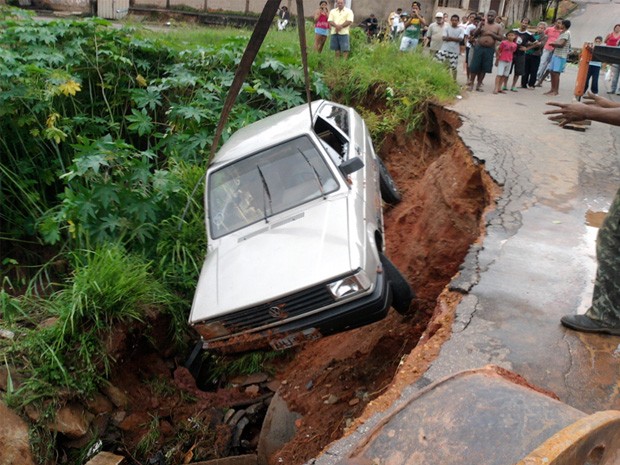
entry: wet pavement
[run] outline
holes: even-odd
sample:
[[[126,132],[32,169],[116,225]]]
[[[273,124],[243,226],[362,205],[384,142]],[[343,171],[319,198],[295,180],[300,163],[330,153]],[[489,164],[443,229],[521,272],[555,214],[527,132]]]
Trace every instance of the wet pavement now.
[[[318,465],[338,463],[367,441],[370,433],[395,418],[402,409],[415,409],[408,402],[427,386],[464,370],[477,369],[489,364],[498,365],[520,375],[533,385],[554,393],[564,405],[587,414],[610,409],[620,409],[620,337],[584,334],[564,329],[559,322],[563,314],[584,313],[589,306],[596,267],[595,250],[596,225],[609,206],[620,183],[620,128],[593,122],[584,132],[561,128],[543,115],[547,101],[571,102],[577,68],[571,64],[561,78],[560,97],[543,96],[549,88],[549,82],[541,88],[496,95],[491,94],[494,75],[487,75],[483,92],[465,92],[452,108],[462,115],[463,125],[458,132],[476,159],[480,160],[502,189],[496,208],[486,216],[487,234],[481,244],[472,246],[461,273],[449,286],[465,294],[457,308],[451,336],[421,379],[406,388],[399,399],[384,412],[374,415],[353,433],[337,442],[311,463]],[[381,463],[392,463],[384,455]]]

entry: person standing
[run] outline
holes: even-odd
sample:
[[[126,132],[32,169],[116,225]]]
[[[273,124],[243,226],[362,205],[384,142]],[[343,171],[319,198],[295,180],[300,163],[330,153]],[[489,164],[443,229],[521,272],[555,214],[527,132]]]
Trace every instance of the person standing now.
[[[417,48],[422,29],[427,25],[421,13],[421,7],[419,2],[413,1],[411,9],[411,14],[406,16],[404,23],[405,30],[400,45],[400,51],[405,51],[414,50]]]
[[[398,8],[398,9],[390,14],[388,18],[388,23],[390,30],[391,40],[395,40],[399,31],[401,22],[401,18],[402,8]]]
[[[497,75],[495,81],[495,86],[493,94],[504,93],[507,89],[507,83],[516,50],[518,46],[515,41],[516,39],[516,34],[514,30],[509,30],[506,35],[506,39],[501,42],[497,51],[497,57],[494,65],[497,67]]]
[[[349,37],[350,27],[354,20],[354,15],[352,10],[345,7],[345,0],[336,0],[336,7],[329,12],[328,22],[331,28],[330,48],[335,52],[336,57],[342,57],[347,58],[350,51],[350,41]]]
[[[525,69],[525,53],[531,43],[535,42],[534,35],[529,32],[528,28],[530,21],[528,18],[522,18],[519,28],[512,31],[515,33],[515,43],[517,44],[517,48],[514,54],[512,65],[513,78],[510,90],[517,93],[517,89],[516,87],[519,77],[523,76]]]
[[[562,18],[558,18],[553,26],[549,27],[545,30],[545,35],[548,37],[542,53],[538,71],[537,74],[537,81],[535,85],[537,87],[541,87],[544,80],[549,73],[548,69],[555,49],[550,45],[555,42],[559,36],[561,32],[560,28],[563,20]]]
[[[440,50],[436,53],[435,57],[438,61],[447,62],[455,80],[456,78],[458,64],[460,45],[464,37],[464,30],[459,25],[459,16],[455,14],[450,17],[450,25],[444,28],[442,45]]]
[[[591,92],[595,95],[598,95],[599,91],[598,88],[598,84],[600,72],[602,66],[602,62],[598,61],[590,61],[589,63],[586,81],[584,85],[584,95],[585,95],[590,85]],[[594,46],[602,44],[603,39],[601,36],[597,36],[594,40]]]
[[[611,87],[607,93],[610,94],[618,93],[620,96],[620,90],[618,87],[618,82],[620,75],[620,64],[611,64]],[[620,42],[620,24],[615,24],[613,31],[606,36],[604,41],[606,46],[615,47],[619,46]]]
[[[547,26],[545,22],[542,21],[538,23],[536,32],[534,34],[534,42],[531,43],[529,48],[525,53],[525,65],[524,72],[521,83],[521,87],[525,89],[534,89],[536,83],[537,73],[540,63],[542,51],[547,39],[544,33]]]
[[[315,25],[315,40],[314,47],[315,51],[321,53],[324,47],[329,31],[329,25],[328,21],[329,13],[328,5],[326,0],[321,0],[319,4],[319,8],[315,11],[314,15]]]
[[[557,96],[559,92],[560,74],[564,72],[571,43],[571,38],[569,30],[571,24],[571,20],[563,20],[560,29],[561,32],[557,40],[550,45],[555,49],[550,63],[551,83],[551,90],[545,93],[544,95]]]
[[[464,40],[466,45],[464,67],[467,78],[467,82],[469,82],[471,75],[470,71],[469,64],[470,59],[473,54],[473,43],[474,39],[472,37],[473,32],[478,26],[482,20],[482,17],[474,13],[474,17],[471,23],[466,26],[465,31],[465,36]]]
[[[598,265],[595,278],[592,302],[590,307],[584,315],[574,314],[561,317],[561,324],[570,329],[582,332],[606,334],[620,336],[620,189],[618,189],[607,214],[598,233],[596,243],[596,256]],[[613,125],[620,126],[620,104],[590,93],[584,98],[593,102],[583,103],[566,104],[551,102],[547,104],[559,107],[559,109],[549,110],[544,113],[552,116],[548,119],[560,122],[560,126],[573,121],[581,121],[587,119]]]
[[[476,42],[474,46],[473,55],[470,60],[470,78],[468,82],[468,90],[472,91],[474,84],[474,80],[477,79],[476,91],[482,91],[481,87],[485,74],[493,72],[492,71],[496,42],[503,40],[503,31],[501,26],[495,23],[496,12],[493,9],[488,11],[486,21],[481,21],[478,27],[473,31],[472,36]]]
[[[435,55],[441,48],[443,41],[444,30],[446,26],[444,22],[444,17],[443,13],[438,11],[435,16],[435,22],[429,25],[427,32],[424,38],[424,43],[425,51],[428,46],[428,51],[433,58]]]

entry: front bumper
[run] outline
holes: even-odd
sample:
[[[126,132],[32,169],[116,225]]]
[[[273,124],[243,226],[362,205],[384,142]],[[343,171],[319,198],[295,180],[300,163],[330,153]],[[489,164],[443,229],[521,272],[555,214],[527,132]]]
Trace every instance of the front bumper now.
[[[233,353],[267,348],[272,343],[293,334],[305,333],[312,339],[360,327],[381,320],[386,316],[392,301],[391,287],[384,272],[378,274],[373,294],[307,315],[302,316],[290,321],[284,321],[281,325],[265,331],[235,335],[223,340],[204,342],[204,348],[224,353]],[[196,329],[200,333],[199,324],[195,324]]]

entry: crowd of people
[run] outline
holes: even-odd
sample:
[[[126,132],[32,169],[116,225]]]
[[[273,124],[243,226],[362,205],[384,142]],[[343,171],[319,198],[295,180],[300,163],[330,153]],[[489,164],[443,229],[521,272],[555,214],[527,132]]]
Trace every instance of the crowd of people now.
[[[369,39],[379,36],[397,43],[400,51],[405,52],[419,50],[446,64],[456,79],[459,62],[462,62],[467,79],[466,88],[470,91],[483,91],[484,77],[495,69],[496,74],[493,94],[517,92],[521,89],[532,90],[543,85],[546,80],[550,80],[550,88],[544,95],[558,96],[561,73],[565,70],[571,48],[570,21],[559,17],[550,27],[545,21],[538,22],[535,28],[531,26],[529,18],[522,18],[518,27],[506,29],[507,18],[498,17],[495,11],[491,10],[486,14],[473,12],[461,17],[437,11],[433,22],[427,24],[419,1],[413,1],[409,12],[399,7],[387,16],[384,30],[375,15],[371,14],[358,25],[364,29]],[[327,0],[320,0],[318,9],[314,13],[315,38],[314,51],[322,52],[329,36],[329,47],[337,56],[348,57],[350,50],[350,30],[354,23],[354,12],[345,6],[345,0],[335,0],[334,7],[330,9]],[[588,90],[598,95],[600,74],[604,73],[610,89],[606,93],[620,95],[620,64],[607,65],[593,60],[589,66],[584,92]],[[620,23],[608,35],[595,37],[592,45],[620,46]],[[285,29],[290,19],[290,12],[283,5],[278,13],[278,29]]]

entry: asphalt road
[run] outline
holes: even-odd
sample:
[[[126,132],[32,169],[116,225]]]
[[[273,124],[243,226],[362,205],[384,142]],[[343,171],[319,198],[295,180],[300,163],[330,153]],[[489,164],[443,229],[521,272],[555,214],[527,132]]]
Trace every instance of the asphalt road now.
[[[584,42],[592,42],[597,35],[604,37],[613,30],[614,25],[620,23],[620,0],[612,1],[589,1],[579,2],[579,7],[571,14],[570,19],[572,23],[571,28],[572,46],[575,48],[581,48]]]

